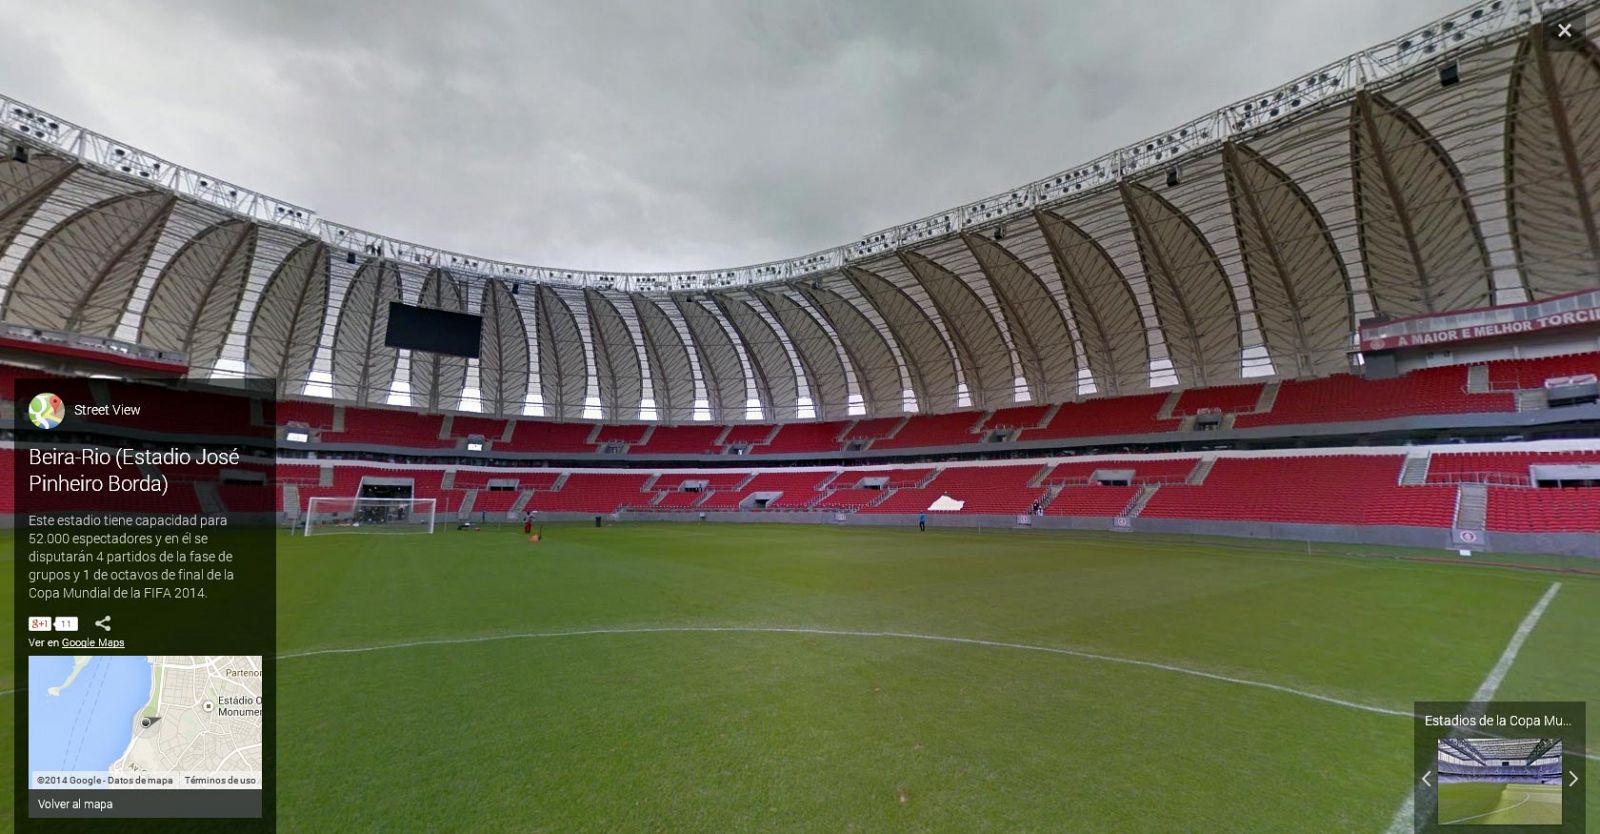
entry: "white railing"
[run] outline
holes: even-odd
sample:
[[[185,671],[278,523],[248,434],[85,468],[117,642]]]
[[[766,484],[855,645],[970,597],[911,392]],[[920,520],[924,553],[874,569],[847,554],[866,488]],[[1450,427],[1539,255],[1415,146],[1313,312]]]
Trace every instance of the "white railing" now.
[[[321,219],[311,210],[168,161],[5,96],[0,96],[0,134],[63,152],[95,168],[152,184],[260,222],[311,233],[333,248],[357,254],[376,255],[500,279],[641,292],[708,290],[789,280],[835,271],[846,264],[965,230],[994,227],[1036,208],[1055,205],[1142,171],[1175,166],[1181,158],[1213,149],[1225,140],[1252,133],[1321,104],[1342,101],[1359,88],[1387,85],[1431,68],[1446,54],[1516,33],[1536,19],[1570,9],[1599,4],[1592,0],[1483,0],[1425,26],[1302,75],[1275,88],[1218,109],[1165,132],[1108,153],[1089,162],[979,200],[868,235],[850,243],[790,259],[718,270],[640,273],[562,269],[484,258],[413,243]]]

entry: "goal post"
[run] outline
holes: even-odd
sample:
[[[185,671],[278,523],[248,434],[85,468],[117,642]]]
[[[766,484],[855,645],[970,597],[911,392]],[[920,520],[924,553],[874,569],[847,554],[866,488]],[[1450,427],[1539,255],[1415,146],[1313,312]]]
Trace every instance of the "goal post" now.
[[[305,535],[336,533],[376,533],[381,534],[434,533],[436,509],[436,498],[310,497],[308,501],[303,530]]]

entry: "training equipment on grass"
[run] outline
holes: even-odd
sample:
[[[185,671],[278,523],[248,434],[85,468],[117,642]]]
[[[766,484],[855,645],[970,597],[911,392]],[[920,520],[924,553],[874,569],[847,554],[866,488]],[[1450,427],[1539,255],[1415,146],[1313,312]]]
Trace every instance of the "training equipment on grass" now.
[[[305,535],[333,533],[370,533],[385,534],[434,533],[436,499],[430,498],[312,497],[308,501],[303,530]]]

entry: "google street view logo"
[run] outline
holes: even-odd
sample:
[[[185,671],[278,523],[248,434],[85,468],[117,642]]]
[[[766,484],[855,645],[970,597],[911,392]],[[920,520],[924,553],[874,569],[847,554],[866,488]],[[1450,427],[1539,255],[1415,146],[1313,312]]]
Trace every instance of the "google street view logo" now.
[[[30,401],[28,408],[28,417],[34,426],[41,429],[53,429],[61,423],[64,417],[64,404],[60,397],[52,393],[45,392],[37,395]]]

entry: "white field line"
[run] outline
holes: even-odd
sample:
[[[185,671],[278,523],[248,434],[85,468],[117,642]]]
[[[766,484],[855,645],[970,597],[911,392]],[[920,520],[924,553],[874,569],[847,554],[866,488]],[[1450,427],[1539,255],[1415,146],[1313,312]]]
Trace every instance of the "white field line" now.
[[[1562,585],[1558,581],[1553,583],[1523,618],[1501,655],[1473,696],[1472,701],[1483,703],[1491,701],[1510,669],[1527,638],[1536,626]],[[1385,834],[1406,834],[1413,830],[1413,818],[1416,814],[1414,786],[1393,816]],[[1585,754],[1587,758],[1593,758],[1593,754]],[[1430,815],[1432,809],[1424,809]]]
[[[1440,823],[1440,825],[1449,825],[1456,824],[1488,816],[1503,811],[1509,811],[1519,807],[1532,799],[1532,794],[1524,796],[1522,801],[1512,806],[1503,809],[1499,808],[1486,812]]]
[[[776,633],[911,640],[969,645],[1055,654],[1096,661],[1153,669],[1234,684],[1270,690],[1372,713],[1410,718],[1412,712],[1343,699],[1320,693],[1268,682],[1236,677],[1189,667],[1068,648],[930,634],[881,631],[861,631],[804,627],[714,626],[662,626],[658,627],[627,627],[501,634],[472,637],[446,638],[354,647],[319,649],[278,655],[279,660],[346,654],[355,654],[421,647],[468,644],[512,640],[598,635],[676,633]]]

